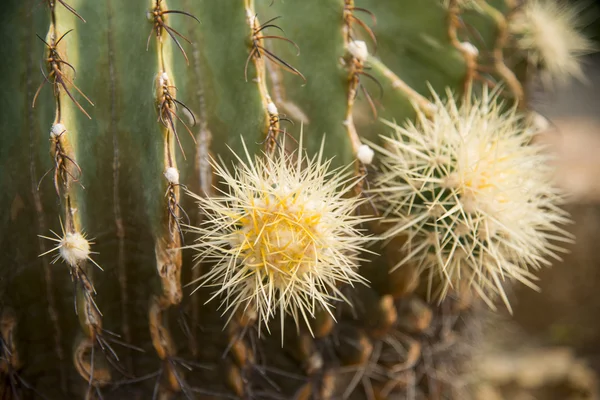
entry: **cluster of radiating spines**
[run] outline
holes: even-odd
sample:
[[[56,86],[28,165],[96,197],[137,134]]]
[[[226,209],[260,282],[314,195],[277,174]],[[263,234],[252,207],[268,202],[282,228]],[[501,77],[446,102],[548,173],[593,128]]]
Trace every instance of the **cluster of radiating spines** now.
[[[166,323],[169,311],[175,306],[179,305],[182,299],[181,278],[182,261],[181,256],[181,246],[183,242],[183,235],[180,224],[183,218],[187,219],[187,215],[180,204],[180,180],[175,147],[175,142],[185,160],[186,156],[180,137],[181,125],[186,130],[195,144],[195,136],[190,127],[197,122],[194,112],[178,97],[176,83],[175,64],[172,48],[166,44],[172,42],[189,65],[189,59],[181,40],[191,44],[191,40],[173,27],[170,18],[174,16],[186,17],[200,23],[197,17],[187,11],[168,8],[167,0],[152,0],[152,7],[147,16],[152,25],[146,44],[149,51],[153,35],[156,39],[154,49],[158,61],[154,99],[158,114],[157,119],[163,143],[163,174],[166,185],[165,199],[162,204],[164,216],[157,224],[160,228],[155,235],[156,268],[161,284],[161,289],[151,296],[148,313],[150,335],[154,349],[162,362],[157,387],[160,392],[171,393],[181,392],[186,398],[192,398],[191,389],[183,374],[181,367],[192,370],[177,357],[177,350],[171,329]],[[186,335],[190,332],[184,318],[180,319]],[[186,114],[188,123],[183,119],[182,114]]]
[[[89,242],[86,238],[85,234],[78,232],[67,232],[62,226],[62,234],[51,231],[55,237],[39,236],[43,238],[57,243],[56,246],[40,256],[55,252],[57,253],[51,263],[55,263],[60,260],[67,264],[69,267],[77,269],[81,267],[82,264],[88,260],[102,270],[102,269],[91,257],[92,252],[90,246],[94,242]]]
[[[522,51],[531,65],[540,69],[540,76],[543,84],[548,87],[567,82],[571,78],[583,78],[581,63],[581,57],[594,51],[594,45],[579,31],[583,26],[580,18],[583,5],[573,5],[565,2],[561,3],[556,0],[528,0],[510,19],[509,30],[513,35],[517,48]]]
[[[570,242],[571,236],[559,226],[570,221],[559,206],[562,197],[552,184],[552,169],[542,147],[531,143],[535,130],[513,109],[504,112],[496,94],[484,91],[480,98],[466,98],[462,105],[457,104],[449,92],[446,102],[434,95],[438,111],[429,119],[420,111],[416,122],[400,126],[388,122],[393,131],[392,137],[383,137],[384,147],[375,146],[380,155],[382,170],[372,191],[381,197],[385,223],[390,224],[384,238],[406,235],[405,256],[395,267],[408,263],[415,263],[429,283],[429,294],[441,300],[452,290],[466,283],[492,306],[491,300],[498,294],[510,309],[503,287],[505,280],[517,280],[533,288],[535,276],[530,272],[550,263],[549,258],[559,259],[563,248],[555,242]]]
[[[322,152],[311,158],[300,151],[286,155],[283,144],[272,157],[251,157],[246,151],[246,159],[238,158],[233,172],[213,161],[214,172],[228,188],[217,197],[195,197],[201,209],[206,215],[206,222],[198,227],[189,227],[200,236],[192,247],[198,251],[197,258],[214,262],[214,267],[195,283],[216,288],[213,298],[221,297],[225,314],[249,309],[256,312],[259,328],[279,312],[283,328],[285,315],[291,315],[297,324],[302,320],[308,322],[320,306],[329,310],[336,301],[345,300],[338,285],[365,281],[357,271],[358,255],[366,241],[357,226],[367,218],[354,215],[359,200],[346,196],[357,181],[343,170],[328,171],[330,162],[322,159]]]

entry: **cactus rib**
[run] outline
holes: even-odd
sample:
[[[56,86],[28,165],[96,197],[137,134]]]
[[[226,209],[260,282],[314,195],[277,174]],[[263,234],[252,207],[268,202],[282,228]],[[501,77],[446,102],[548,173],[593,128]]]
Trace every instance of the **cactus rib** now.
[[[246,82],[248,79],[247,71],[249,62],[251,59],[255,67],[256,75],[254,80],[257,84],[265,113],[266,131],[264,142],[265,150],[266,154],[272,155],[275,149],[277,143],[277,139],[280,133],[286,134],[285,130],[281,130],[280,123],[284,118],[279,115],[278,109],[271,97],[267,85],[266,66],[265,60],[269,60],[274,64],[301,77],[305,82],[306,79],[301,72],[275,54],[265,46],[264,42],[268,39],[278,39],[290,43],[295,46],[299,53],[299,48],[293,41],[284,37],[275,35],[265,35],[264,31],[269,28],[282,29],[273,23],[280,16],[272,18],[261,24],[256,13],[253,0],[244,0],[244,5],[248,23],[250,30],[250,41],[252,45],[245,66],[244,71]]]
[[[183,377],[179,362],[176,357],[176,349],[172,337],[172,333],[167,325],[167,311],[180,303],[182,298],[181,279],[181,270],[182,262],[181,255],[182,233],[180,223],[182,214],[187,215],[179,203],[180,192],[179,187],[179,174],[176,161],[174,138],[185,158],[184,149],[177,133],[176,120],[182,123],[194,141],[195,139],[192,131],[177,113],[179,107],[186,110],[196,124],[195,116],[185,104],[176,98],[174,91],[175,85],[172,56],[167,36],[171,38],[189,64],[189,60],[186,53],[176,37],[176,35],[191,44],[191,41],[167,24],[166,18],[170,14],[181,14],[192,18],[198,22],[198,19],[188,12],[168,9],[166,0],[152,0],[153,6],[150,15],[153,20],[153,30],[148,39],[148,45],[153,32],[156,32],[156,52],[159,69],[156,84],[155,100],[159,114],[158,121],[163,140],[163,153],[164,177],[166,181],[166,203],[165,207],[166,215],[155,235],[155,250],[158,274],[161,280],[162,293],[151,297],[149,309],[150,329],[153,345],[162,363],[161,369],[167,381],[158,383],[159,392],[166,396],[181,392],[188,398],[192,396],[189,388]]]
[[[121,203],[121,191],[120,187],[121,179],[121,158],[120,143],[117,124],[117,88],[114,53],[115,53],[115,40],[113,30],[114,23],[112,14],[109,12],[106,19],[107,23],[108,71],[109,76],[108,87],[110,99],[109,122],[108,128],[112,135],[112,173],[113,213],[115,229],[115,235],[117,239],[117,250],[116,265],[119,287],[119,295],[121,302],[120,313],[121,311],[121,331],[123,335],[123,339],[125,343],[132,343],[132,331],[130,323],[131,317],[131,313],[128,308],[129,300],[129,288],[126,264],[127,260],[125,244],[126,231],[124,218]],[[132,370],[133,366],[133,361],[130,351],[125,356],[125,364],[128,370]],[[106,5],[110,9],[111,5],[109,0]]]
[[[102,323],[102,315],[95,301],[96,291],[94,287],[90,262],[101,268],[90,256],[90,243],[81,232],[81,216],[77,211],[80,198],[76,184],[83,172],[77,162],[76,143],[71,143],[70,138],[77,140],[77,130],[69,131],[68,126],[74,126],[72,104],[91,120],[91,117],[74,97],[68,86],[73,88],[93,106],[91,101],[73,82],[75,71],[74,63],[65,59],[67,36],[73,29],[59,35],[59,19],[53,3],[50,3],[51,21],[46,40],[42,40],[46,46],[46,61],[49,72],[48,76],[44,74],[44,80],[34,95],[32,106],[33,108],[41,89],[47,81],[54,86],[55,118],[50,134],[51,140],[51,153],[54,159],[54,185],[63,207],[63,215],[61,219],[62,235],[54,233],[57,238],[41,237],[57,242],[57,246],[40,255],[44,255],[54,251],[58,253],[53,262],[62,259],[69,267],[71,278],[75,285],[75,310],[85,337],[75,343],[73,360],[76,367],[87,363],[87,368],[77,368],[78,372],[88,383],[87,393],[106,385],[110,379],[110,371],[105,367],[96,365],[99,361],[95,356],[95,347],[99,346],[107,360],[116,367],[119,367],[119,358],[105,338]],[[71,8],[63,4],[72,15],[79,16]],[[70,99],[71,103],[62,102],[65,94]]]
[[[54,344],[54,352],[57,358],[60,386],[62,390],[66,390],[66,381],[67,377],[64,351],[62,345],[62,340],[63,334],[59,319],[59,311],[54,290],[54,282],[52,270],[47,258],[41,258],[43,272],[45,293],[48,302],[47,311],[52,324],[52,333]],[[39,189],[39,183],[36,178],[37,174],[35,155],[35,146],[37,143],[37,139],[33,133],[34,118],[33,115],[33,108],[27,107],[27,114],[29,148],[30,190],[32,196],[35,212],[37,228],[38,232],[47,232],[47,225],[43,205]],[[37,236],[37,250],[38,254],[46,253],[47,249],[44,239]],[[33,97],[33,91],[32,80],[28,79],[27,90],[29,97]],[[32,57],[28,57],[28,72],[32,71],[33,61]]]
[[[360,76],[366,76],[373,80],[379,85],[379,82],[371,75],[364,71],[366,58],[363,54],[358,54],[351,50],[352,46],[356,46],[357,42],[353,40],[352,35],[353,23],[359,24],[369,35],[375,44],[377,43],[374,33],[362,20],[354,15],[356,8],[354,5],[354,0],[345,0],[343,11],[343,22],[342,31],[345,46],[348,51],[348,83],[346,111],[345,119],[343,122],[354,154],[358,153],[359,149],[362,144],[354,122],[353,116],[354,102],[359,89],[361,89],[372,110],[375,117],[377,116],[375,106],[371,97],[364,85],[361,84]],[[361,177],[365,177],[367,173],[365,164],[358,160],[355,167],[355,174]],[[361,180],[355,187],[355,191],[357,195],[361,195],[363,187],[364,181]]]
[[[202,80],[203,74],[200,56],[200,50],[196,42],[192,42],[192,67],[191,76],[196,85],[196,89],[193,95],[198,100],[197,108],[197,114],[192,114],[193,118],[199,121],[199,126],[196,134],[195,143],[196,143],[194,163],[194,172],[197,178],[192,184],[192,188],[197,188],[197,193],[204,196],[210,196],[214,194],[214,188],[212,184],[212,169],[209,162],[212,134],[208,126],[208,114],[204,89],[204,85]],[[197,357],[199,352],[199,348],[197,340],[200,323],[200,310],[203,304],[198,296],[194,296],[190,301],[190,319],[188,345],[193,356]],[[201,274],[202,268],[193,268],[191,275],[192,281],[197,280]],[[196,223],[199,224],[203,219],[202,213],[198,210],[195,217]],[[189,33],[188,36],[192,36],[194,30],[190,25],[187,29]],[[190,3],[186,0],[184,4],[186,9],[189,9]]]
[[[68,77],[66,71],[62,69],[64,65],[69,68],[74,75],[76,72],[75,68],[61,56],[58,47],[61,42],[73,29],[69,30],[57,39],[56,38],[57,34],[52,24],[48,36],[49,40],[47,41],[38,36],[39,39],[46,45],[47,49],[46,66],[49,71],[48,75],[41,71],[44,79],[38,88],[33,98],[32,107],[34,107],[39,94],[45,83],[50,83],[53,87],[55,95],[62,90],[66,93],[71,100],[77,107],[82,112],[91,120],[91,117],[69,90],[69,86],[76,90],[92,107],[94,104],[73,82],[73,78]],[[57,106],[57,120],[61,121],[60,106]]]

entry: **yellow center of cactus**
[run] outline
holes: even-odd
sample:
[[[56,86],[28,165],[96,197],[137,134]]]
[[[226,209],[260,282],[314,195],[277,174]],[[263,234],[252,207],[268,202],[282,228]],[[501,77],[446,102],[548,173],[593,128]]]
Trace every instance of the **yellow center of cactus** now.
[[[257,199],[251,202],[251,207],[246,208],[244,215],[240,220],[241,227],[236,236],[240,241],[239,248],[244,264],[248,267],[260,270],[261,275],[266,275],[280,285],[284,285],[292,275],[300,276],[314,267],[322,244],[321,238],[324,228],[321,223],[321,215],[312,205],[299,198],[300,194],[292,193],[282,198],[276,198],[272,195]]]

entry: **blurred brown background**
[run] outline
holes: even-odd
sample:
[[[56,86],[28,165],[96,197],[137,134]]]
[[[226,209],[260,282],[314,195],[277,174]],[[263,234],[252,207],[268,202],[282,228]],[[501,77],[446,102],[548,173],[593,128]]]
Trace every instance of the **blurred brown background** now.
[[[490,315],[485,332],[485,337],[476,366],[482,379],[490,383],[479,387],[479,398],[483,400],[507,399],[522,400],[600,399],[598,387],[600,372],[600,53],[586,58],[584,67],[588,82],[575,82],[552,93],[533,89],[532,107],[551,121],[551,128],[543,135],[543,139],[557,155],[557,183],[570,195],[567,207],[575,223],[567,229],[576,235],[576,242],[561,262],[539,272],[541,293],[515,286],[513,296],[514,315]]]

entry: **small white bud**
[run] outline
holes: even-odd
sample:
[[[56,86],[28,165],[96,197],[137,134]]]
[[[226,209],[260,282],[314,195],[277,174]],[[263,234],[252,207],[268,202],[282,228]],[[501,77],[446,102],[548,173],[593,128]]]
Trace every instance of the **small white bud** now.
[[[366,61],[368,57],[368,49],[366,43],[363,41],[351,41],[348,45],[347,47],[350,54],[357,59],[362,62]]]
[[[167,73],[166,72],[162,72],[159,77],[159,84],[160,86],[164,86],[168,81],[169,78]]]
[[[468,42],[461,42],[460,47],[461,45],[462,50],[471,55],[472,56],[477,57],[479,54],[479,50],[472,44]]]
[[[269,102],[267,105],[267,110],[270,115],[276,115],[278,114],[278,110],[276,106],[273,102]]]
[[[367,165],[372,163],[374,156],[374,152],[368,145],[362,144],[358,149],[356,156],[358,160],[362,163]]]
[[[320,353],[316,352],[309,357],[308,364],[307,362],[308,366],[311,371],[318,371],[322,369],[324,364],[324,361]]]
[[[146,16],[149,22],[150,21],[154,21],[154,15],[151,11],[147,11]]]
[[[177,169],[173,167],[168,167],[165,172],[164,175],[167,180],[170,184],[179,184],[179,173]]]
[[[52,126],[50,133],[51,138],[55,138],[64,132],[66,129],[64,125],[59,123]]]
[[[538,113],[533,113],[532,118],[532,124],[536,131],[537,132],[543,132],[547,131],[550,127],[550,123],[548,119],[542,115]]]

